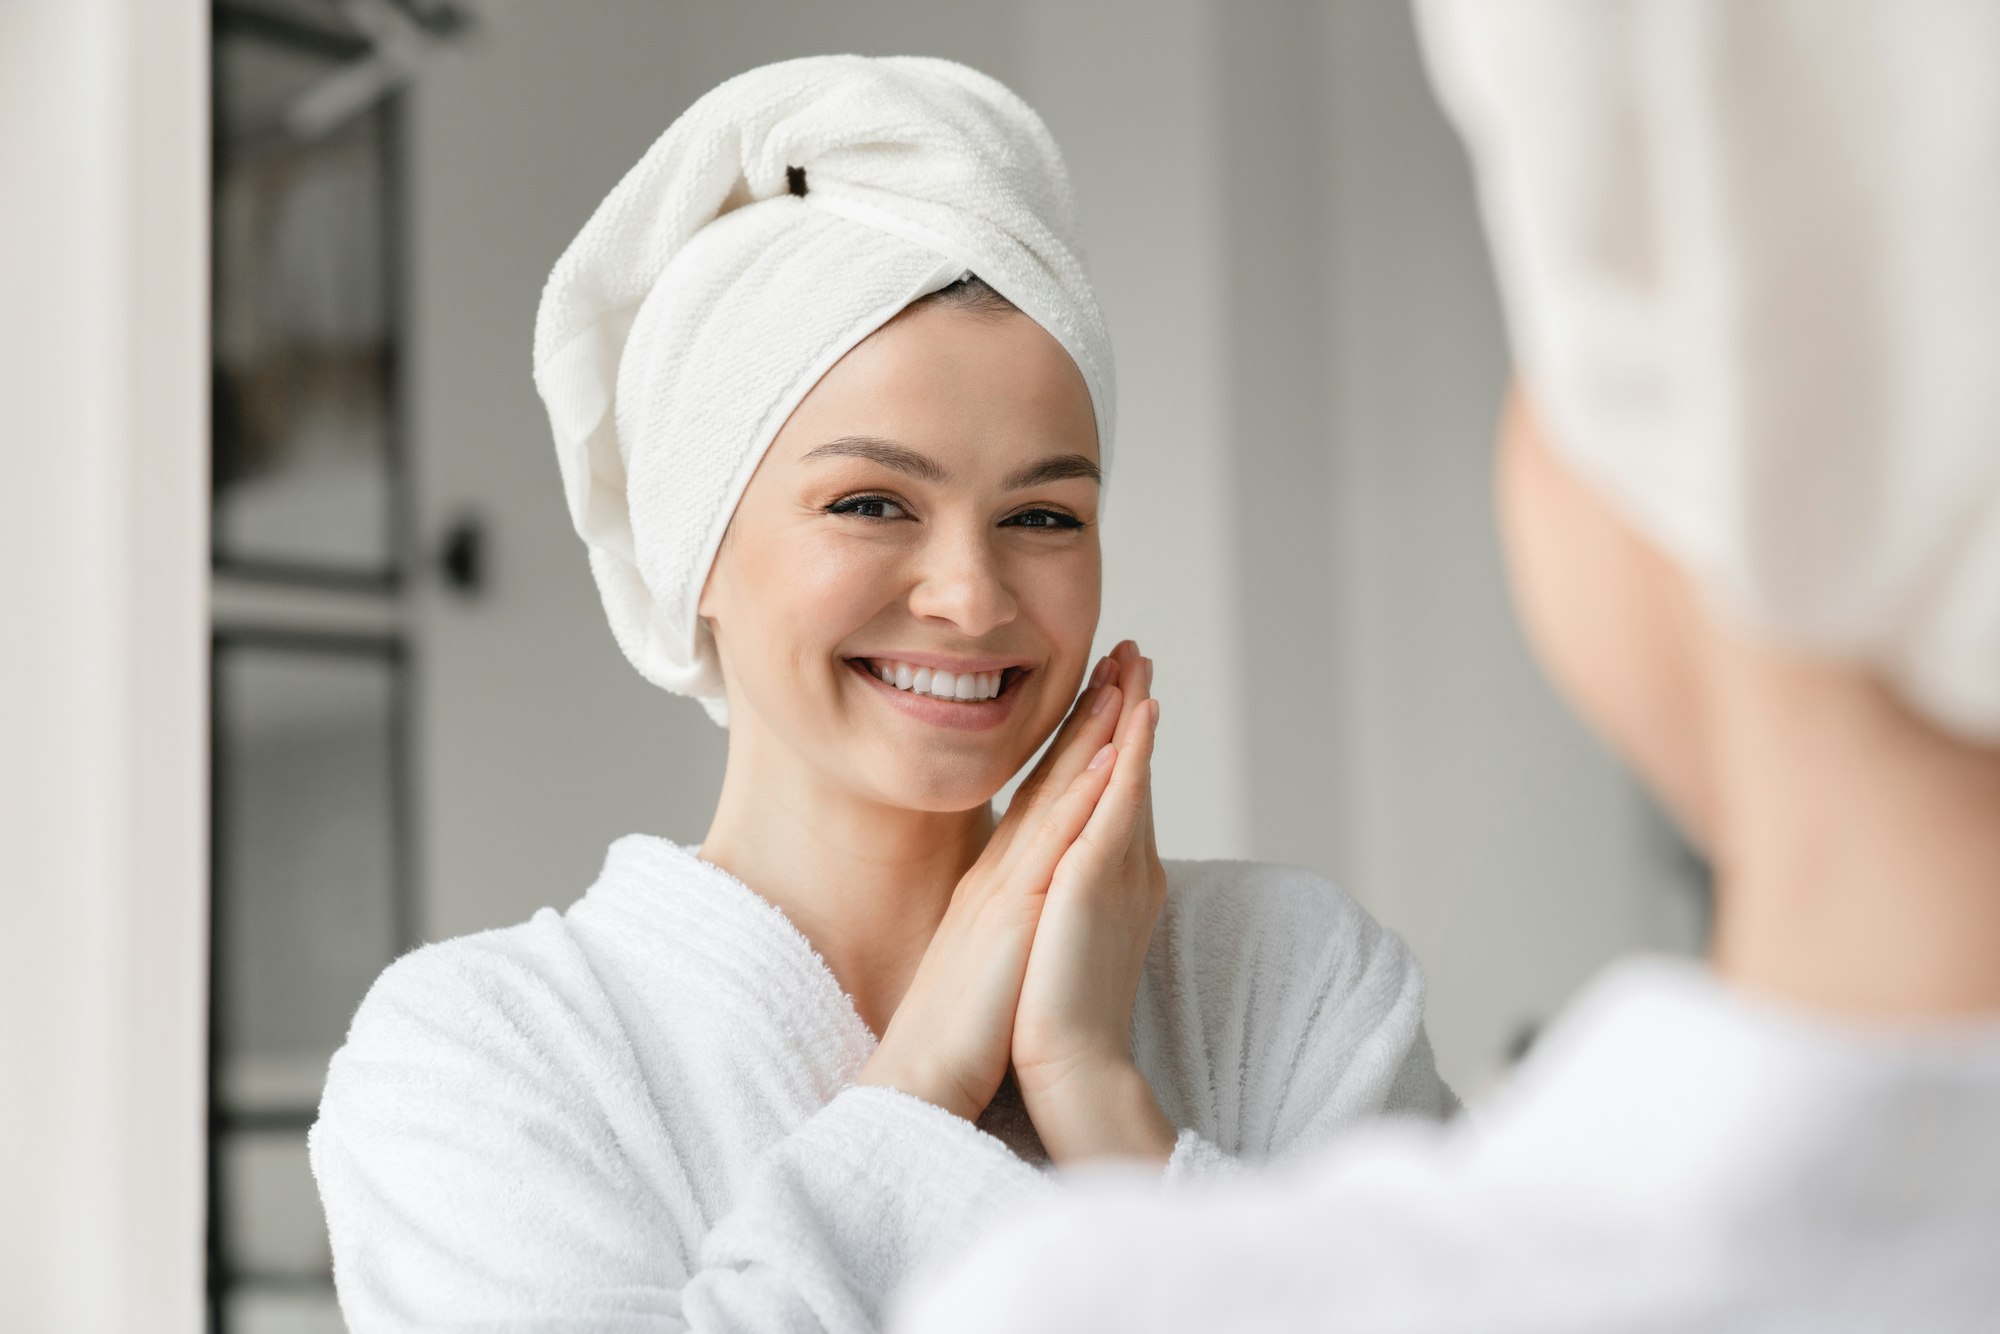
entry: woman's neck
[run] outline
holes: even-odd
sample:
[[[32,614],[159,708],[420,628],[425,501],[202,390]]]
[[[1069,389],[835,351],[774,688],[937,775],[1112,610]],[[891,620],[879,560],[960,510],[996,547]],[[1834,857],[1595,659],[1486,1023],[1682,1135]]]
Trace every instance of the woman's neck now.
[[[1716,695],[1722,803],[1715,958],[1722,971],[1748,986],[1834,1012],[1889,1020],[2000,1014],[2000,751],[1967,745],[1926,725],[1862,672],[1766,651],[1737,654]]]
[[[986,845],[994,827],[990,806],[955,812],[927,812],[889,805],[841,785],[751,726],[734,730],[718,809],[700,849],[703,859],[731,873],[785,913],[825,961],[868,1027],[879,1036],[893,1014],[961,879]]]

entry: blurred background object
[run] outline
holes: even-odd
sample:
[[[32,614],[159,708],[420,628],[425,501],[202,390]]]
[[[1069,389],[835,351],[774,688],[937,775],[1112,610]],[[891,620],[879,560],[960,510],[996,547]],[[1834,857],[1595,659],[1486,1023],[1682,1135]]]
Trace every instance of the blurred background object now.
[[[212,25],[213,190],[212,831],[207,1285],[211,1331],[337,1331],[328,1246],[305,1150],[326,1067],[366,986],[399,953],[415,944],[411,836],[423,813],[410,788],[411,476],[402,416],[404,244],[402,92],[436,54],[471,29],[470,5],[377,0],[217,0]]]
[[[218,0],[215,9],[214,991],[210,1281],[213,1327],[230,1333],[338,1329],[303,1142],[327,1059],[369,980],[398,950],[567,905],[588,885],[610,840],[635,829],[699,840],[718,786],[725,741],[697,707],[648,687],[616,651],[569,523],[528,361],[535,302],[552,262],[611,186],[686,105],[728,75],[784,57],[836,50],[947,55],[994,73],[1042,112],[1068,157],[1122,376],[1120,453],[1107,508],[1104,646],[1131,634],[1155,657],[1169,713],[1156,770],[1163,854],[1295,861],[1333,875],[1409,940],[1430,971],[1432,1031],[1446,1077],[1474,1092],[1514,1058],[1561,999],[1614,952],[1697,949],[1705,924],[1706,875],[1636,788],[1555,701],[1528,660],[1507,607],[1490,512],[1488,453],[1507,357],[1465,159],[1431,98],[1402,0],[1005,0],[949,5],[927,0],[577,0],[561,5],[392,0]]]

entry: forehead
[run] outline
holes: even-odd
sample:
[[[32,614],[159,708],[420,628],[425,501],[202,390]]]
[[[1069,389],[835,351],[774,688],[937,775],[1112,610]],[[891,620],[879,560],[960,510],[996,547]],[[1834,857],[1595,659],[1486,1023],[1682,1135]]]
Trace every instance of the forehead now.
[[[890,439],[945,459],[986,460],[996,465],[1055,450],[1098,457],[1096,420],[1087,384],[1062,345],[1028,316],[1015,312],[993,314],[930,304],[904,312],[850,350],[806,395],[774,440],[771,454],[795,461],[824,441],[850,435]]]

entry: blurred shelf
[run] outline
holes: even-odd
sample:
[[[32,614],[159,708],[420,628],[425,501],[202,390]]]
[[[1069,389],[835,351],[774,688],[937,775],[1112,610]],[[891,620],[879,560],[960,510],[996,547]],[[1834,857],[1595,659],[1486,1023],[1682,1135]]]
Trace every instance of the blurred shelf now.
[[[222,631],[279,628],[326,634],[384,636],[402,636],[409,626],[405,600],[394,590],[364,590],[286,586],[217,575],[209,586],[214,627]]]

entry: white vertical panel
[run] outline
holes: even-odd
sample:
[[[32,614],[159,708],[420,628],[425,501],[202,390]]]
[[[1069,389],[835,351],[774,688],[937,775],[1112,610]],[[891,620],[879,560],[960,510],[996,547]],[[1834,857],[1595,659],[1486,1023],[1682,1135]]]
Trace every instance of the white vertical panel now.
[[[66,0],[0,6],[0,470],[0,891],[6,924],[0,951],[0,1329],[31,1331],[193,1331],[200,1327],[206,892],[205,851],[207,7],[189,0]]]

